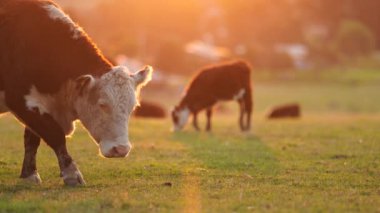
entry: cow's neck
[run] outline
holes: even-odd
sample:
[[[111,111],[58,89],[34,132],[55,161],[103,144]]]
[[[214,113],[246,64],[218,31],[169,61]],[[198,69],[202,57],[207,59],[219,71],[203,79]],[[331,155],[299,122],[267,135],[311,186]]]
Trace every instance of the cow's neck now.
[[[190,110],[191,113],[194,113],[200,110],[194,102],[190,101],[189,101],[187,97],[184,97],[181,101],[179,105],[179,108],[184,109],[186,108]]]
[[[78,117],[75,108],[75,103],[79,96],[77,91],[75,82],[70,80],[64,84],[57,94],[54,95],[54,102],[51,107],[50,113],[53,117],[60,125],[63,129],[66,135],[68,135],[72,133],[74,129],[73,122],[78,119]]]

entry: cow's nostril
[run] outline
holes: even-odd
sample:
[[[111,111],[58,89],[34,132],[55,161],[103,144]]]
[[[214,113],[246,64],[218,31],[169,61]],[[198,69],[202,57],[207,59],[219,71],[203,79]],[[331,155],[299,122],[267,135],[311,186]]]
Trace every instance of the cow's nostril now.
[[[113,156],[117,155],[118,152],[117,147],[113,147],[110,151],[110,154]]]
[[[116,152],[119,156],[123,157],[126,156],[129,152],[129,147],[121,145],[118,146],[113,148],[117,149],[116,150]]]
[[[128,154],[131,148],[129,147],[131,146],[127,146],[119,145],[117,146],[115,146],[110,149],[104,156],[108,158],[109,158],[126,157]]]

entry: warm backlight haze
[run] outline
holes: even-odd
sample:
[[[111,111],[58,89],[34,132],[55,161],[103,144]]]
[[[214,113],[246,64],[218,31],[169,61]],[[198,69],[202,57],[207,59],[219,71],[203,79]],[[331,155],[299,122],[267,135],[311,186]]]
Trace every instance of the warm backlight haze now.
[[[348,58],[369,54],[378,46],[380,38],[380,28],[377,22],[380,18],[380,14],[376,11],[380,6],[380,2],[375,0],[358,1],[342,0],[325,1],[319,0],[280,0],[275,2],[264,0],[203,0],[188,0],[184,1],[172,0],[165,1],[159,0],[116,0],[108,1],[102,0],[88,1],[59,0],[59,2],[85,29],[91,35],[108,57],[114,59],[119,54],[151,64],[165,72],[178,73],[189,73],[201,65],[225,59],[238,57],[247,59],[260,69],[308,69],[322,66],[339,64]]]

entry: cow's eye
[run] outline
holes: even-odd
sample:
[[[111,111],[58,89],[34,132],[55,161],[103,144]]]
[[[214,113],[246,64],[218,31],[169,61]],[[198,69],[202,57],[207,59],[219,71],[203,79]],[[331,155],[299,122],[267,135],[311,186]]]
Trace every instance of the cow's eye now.
[[[101,102],[98,104],[101,109],[105,112],[109,113],[110,112],[110,108],[108,104],[103,102]]]

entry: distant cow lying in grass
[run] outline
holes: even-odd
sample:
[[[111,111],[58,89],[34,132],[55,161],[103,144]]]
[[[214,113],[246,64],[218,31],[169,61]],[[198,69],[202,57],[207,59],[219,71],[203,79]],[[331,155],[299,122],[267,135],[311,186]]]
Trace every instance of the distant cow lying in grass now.
[[[199,130],[197,119],[197,113],[206,108],[207,121],[206,130],[211,131],[211,124],[212,108],[218,101],[235,100],[239,103],[240,109],[239,125],[241,130],[245,131],[250,129],[252,106],[251,72],[250,66],[245,61],[235,61],[204,68],[200,71],[193,79],[188,86],[184,96],[178,105],[174,109],[172,112],[172,118],[174,125],[174,130],[177,131],[183,129],[191,113],[193,116],[193,125],[196,130]]]
[[[299,118],[301,115],[301,110],[300,105],[295,103],[296,104],[288,104],[274,107],[268,115],[267,118],[270,119],[289,118]]]
[[[137,117],[154,118],[165,118],[166,116],[166,114],[164,108],[158,104],[153,102],[145,101],[140,101],[140,105],[136,107],[135,111],[134,111],[133,115]]]
[[[71,134],[74,130],[73,121],[80,120],[99,146],[100,153],[106,157],[125,157],[132,148],[128,138],[128,123],[129,117],[137,103],[138,90],[150,80],[152,70],[149,66],[137,73],[130,73],[126,67],[115,67],[106,60],[84,31],[76,24],[55,4],[50,1],[40,0],[0,0],[0,113],[10,111],[25,125],[24,142],[25,151],[21,177],[37,183],[41,182],[36,166],[36,154],[42,138],[53,150],[56,154],[64,183],[68,185],[84,184],[83,176],[66,149],[66,136]]]

